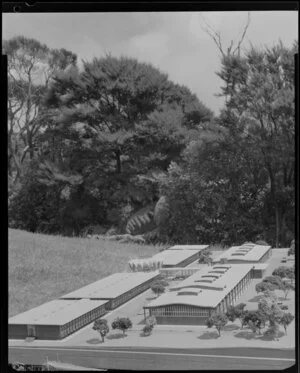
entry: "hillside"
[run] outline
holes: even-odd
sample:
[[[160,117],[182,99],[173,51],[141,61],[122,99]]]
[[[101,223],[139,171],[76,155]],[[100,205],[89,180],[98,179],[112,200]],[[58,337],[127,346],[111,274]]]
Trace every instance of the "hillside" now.
[[[142,258],[150,256],[158,252],[161,247],[136,244],[123,244],[102,240],[79,238],[74,238],[36,234],[14,229],[9,229],[9,316],[13,316],[60,296],[115,272],[127,270],[128,260],[132,258]]]

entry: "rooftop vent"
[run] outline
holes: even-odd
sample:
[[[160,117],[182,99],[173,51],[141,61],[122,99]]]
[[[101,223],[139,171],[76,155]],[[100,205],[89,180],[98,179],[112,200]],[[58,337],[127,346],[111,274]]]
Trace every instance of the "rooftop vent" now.
[[[199,280],[195,280],[195,282],[202,282],[207,283],[211,283],[214,282],[210,279],[211,280],[206,279],[201,279]]]
[[[212,270],[214,271],[209,271],[209,273],[214,273],[223,274],[227,271],[223,270]]]
[[[190,289],[187,289],[180,291],[176,294],[179,295],[190,295],[197,296],[201,291],[202,293],[201,289],[200,291],[198,290]]]
[[[230,268],[232,267],[230,266],[214,266],[213,269],[221,269],[226,271]]]
[[[207,278],[205,277],[211,278],[215,278],[216,279],[220,277],[217,275],[210,275],[212,274],[208,275],[210,274],[201,276],[201,278]]]

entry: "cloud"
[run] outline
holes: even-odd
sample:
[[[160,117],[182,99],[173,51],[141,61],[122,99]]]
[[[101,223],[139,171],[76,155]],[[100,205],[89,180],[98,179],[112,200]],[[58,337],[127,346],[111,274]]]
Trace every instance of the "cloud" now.
[[[169,42],[170,38],[167,34],[160,32],[151,32],[135,36],[126,41],[114,47],[113,54],[117,53],[119,55],[123,54],[124,55],[137,58],[139,60],[145,62],[150,62],[155,65],[159,65],[168,55],[170,51],[169,48]]]
[[[72,51],[78,55],[79,63],[81,59],[90,60],[94,57],[100,57],[109,52],[116,56],[125,55],[129,57],[134,57],[141,61],[151,63],[162,71],[167,72],[171,80],[188,86],[207,105],[216,111],[221,107],[220,100],[213,95],[220,92],[221,80],[214,73],[220,69],[220,55],[213,41],[202,28],[204,17],[215,30],[220,31],[224,48],[228,47],[232,39],[237,41],[247,18],[247,11],[242,12],[143,12],[85,13],[3,14],[3,38],[7,39],[15,35],[22,35],[35,38],[53,48],[65,48]],[[257,46],[272,45],[281,39],[286,46],[290,47],[298,34],[298,12],[262,12],[251,12],[251,21],[244,44],[245,49],[249,46],[248,40]]]

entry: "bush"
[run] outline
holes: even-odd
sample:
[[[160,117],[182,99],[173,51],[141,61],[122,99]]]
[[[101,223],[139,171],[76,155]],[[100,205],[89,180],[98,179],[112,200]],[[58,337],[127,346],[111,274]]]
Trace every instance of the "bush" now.
[[[228,319],[226,315],[222,313],[218,313],[208,318],[206,323],[208,328],[215,326],[216,330],[217,329],[219,336],[221,335],[221,329],[228,323]]]
[[[21,187],[19,191],[11,197],[8,208],[9,227],[23,229],[32,232],[38,232],[51,234],[59,232],[61,228],[60,205],[60,188],[53,186],[46,186],[36,181],[33,175],[29,174],[24,179]]]
[[[150,325],[145,325],[142,330],[144,334],[145,335],[149,336],[152,332],[152,328],[153,329]]]
[[[270,246],[266,241],[262,240],[259,240],[255,242],[256,245],[269,246]]]
[[[130,319],[125,317],[123,318],[118,318],[113,321],[111,325],[112,329],[117,329],[122,330],[123,334],[124,335],[125,335],[125,331],[131,328],[132,328],[132,323]]]

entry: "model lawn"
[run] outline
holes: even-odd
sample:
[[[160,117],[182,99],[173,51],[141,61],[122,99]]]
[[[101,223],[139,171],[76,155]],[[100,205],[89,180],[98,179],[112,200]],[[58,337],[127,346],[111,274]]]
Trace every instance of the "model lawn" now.
[[[74,238],[30,233],[21,230],[9,229],[9,235],[8,239],[9,245],[8,257],[9,263],[8,273],[9,277],[9,300],[8,309],[10,317],[26,311],[100,279],[114,273],[128,270],[128,261],[132,258],[143,258],[151,256],[159,252],[164,246],[139,245],[134,243],[121,244],[115,241],[97,240],[82,238]]]

